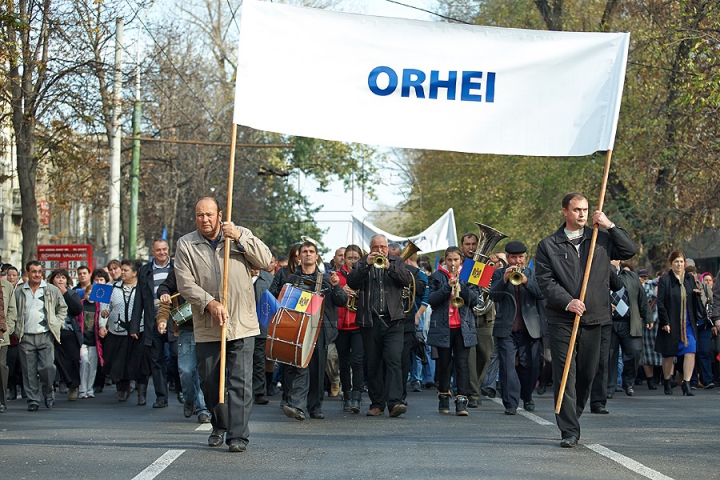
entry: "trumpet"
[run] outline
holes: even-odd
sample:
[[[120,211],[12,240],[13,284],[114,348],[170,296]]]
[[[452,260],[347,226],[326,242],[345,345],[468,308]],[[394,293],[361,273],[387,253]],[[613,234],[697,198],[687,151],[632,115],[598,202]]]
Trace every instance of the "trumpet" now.
[[[384,269],[388,263],[388,259],[383,255],[382,254],[378,254],[374,259],[373,264],[374,267],[380,269]]]
[[[512,285],[517,286],[521,285],[523,282],[523,275],[522,273],[523,267],[519,264],[512,267],[507,267],[512,269],[510,274],[508,280]]]
[[[461,287],[458,278],[457,271],[457,267],[453,267],[452,275],[457,281],[452,288],[452,294],[450,302],[453,307],[459,308],[464,305],[464,301],[460,295],[460,291]]]
[[[357,295],[355,294],[350,294],[349,293],[348,298],[346,305],[347,310],[351,312],[357,312]]]

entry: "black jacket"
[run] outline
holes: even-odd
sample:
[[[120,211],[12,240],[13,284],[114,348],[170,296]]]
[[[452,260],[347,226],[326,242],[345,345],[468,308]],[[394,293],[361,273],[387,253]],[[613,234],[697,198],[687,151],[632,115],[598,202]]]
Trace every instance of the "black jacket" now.
[[[144,322],[144,344],[150,347],[153,343],[153,338],[157,331],[156,322],[155,303],[153,269],[153,261],[142,266],[138,272],[138,277],[136,295],[132,313],[130,326],[128,330],[129,334],[138,334],[141,317]],[[175,342],[177,339],[174,335],[168,334],[168,341]],[[174,270],[174,263],[170,259],[170,271]]]
[[[337,336],[338,330],[338,322],[337,307],[345,306],[347,302],[347,295],[339,284],[333,287],[330,282],[329,274],[327,272],[322,275],[322,281],[321,292],[324,297],[324,311],[323,315],[322,328],[325,333],[326,345],[333,343]],[[315,291],[316,274],[303,274],[301,266],[298,266],[295,272],[287,278],[287,282],[304,290]]]
[[[80,345],[83,345],[83,334],[78,321],[85,321],[77,318],[83,313],[83,309],[81,301],[77,292],[75,289],[67,289],[63,296],[64,299],[67,306],[67,315],[73,328],[74,333]]]
[[[580,255],[564,232],[564,223],[554,234],[542,240],[538,246],[535,261],[535,269],[537,281],[546,303],[546,311],[549,324],[570,324],[574,322],[575,314],[564,309],[574,299],[579,299],[592,236],[592,228],[585,226],[580,247]],[[626,260],[635,255],[637,248],[628,232],[617,226],[608,230],[599,228],[596,246],[584,302],[586,309],[581,318],[581,325],[601,324],[609,321],[611,313],[609,289],[611,267],[610,260]]]
[[[367,256],[362,257],[354,266],[353,270],[347,275],[347,285],[352,289],[358,292],[358,310],[356,318],[356,325],[363,327],[369,327],[373,325],[372,313],[370,306],[370,293],[373,281],[377,281],[375,276],[380,272],[383,276],[384,291],[386,296],[391,321],[403,320],[405,316],[402,303],[401,294],[402,288],[412,284],[412,275],[405,265],[401,257],[388,254],[389,268],[380,270],[367,263]]]
[[[494,271],[490,291],[491,298],[496,304],[497,313],[493,331],[493,337],[504,338],[511,335],[516,312],[515,287],[509,282],[505,282],[503,277],[508,267]],[[520,287],[520,306],[524,322],[530,336],[535,339],[542,338],[542,329],[541,304],[543,297],[535,277],[534,269],[526,268],[522,271],[528,279],[527,284]]]
[[[680,323],[681,285],[674,273],[671,272],[659,278],[658,285],[657,309],[658,313],[658,331],[655,344],[655,351],[665,355],[677,356],[680,337]],[[691,273],[685,273],[684,280],[684,286],[686,293],[686,301],[690,324],[696,340],[698,339],[697,332],[695,310],[696,303],[701,301],[700,295],[694,292],[696,285],[695,279]],[[665,332],[662,327],[670,325],[670,333]]]
[[[443,348],[450,348],[449,306],[452,293],[447,274],[441,270],[437,270],[428,279],[430,292],[428,296],[428,303],[432,308],[430,323],[426,341],[427,345]],[[479,290],[477,286],[461,281],[460,294],[465,304],[459,308],[463,345],[468,348],[477,345],[477,336],[475,324],[475,316],[471,310],[478,304]]]

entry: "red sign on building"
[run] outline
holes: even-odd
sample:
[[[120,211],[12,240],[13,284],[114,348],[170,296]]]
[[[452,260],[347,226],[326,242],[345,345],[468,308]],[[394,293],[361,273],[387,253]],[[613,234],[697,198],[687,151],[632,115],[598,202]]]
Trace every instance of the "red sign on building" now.
[[[80,266],[87,266],[91,271],[93,270],[92,245],[85,244],[79,245],[38,245],[38,259],[42,265],[43,270],[46,277],[54,270],[60,268],[67,269],[72,279],[77,279],[77,268]]]

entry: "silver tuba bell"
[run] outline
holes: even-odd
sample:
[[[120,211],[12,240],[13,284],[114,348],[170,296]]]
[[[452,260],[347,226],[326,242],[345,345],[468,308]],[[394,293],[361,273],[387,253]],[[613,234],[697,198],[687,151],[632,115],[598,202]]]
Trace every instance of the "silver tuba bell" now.
[[[483,224],[475,222],[479,229],[479,235],[478,246],[473,255],[473,260],[488,264],[494,266],[489,260],[489,254],[502,239],[508,236],[493,228]],[[485,315],[492,309],[493,303],[489,295],[489,289],[481,288],[481,297],[478,302],[478,305],[473,308],[473,313],[478,317]]]

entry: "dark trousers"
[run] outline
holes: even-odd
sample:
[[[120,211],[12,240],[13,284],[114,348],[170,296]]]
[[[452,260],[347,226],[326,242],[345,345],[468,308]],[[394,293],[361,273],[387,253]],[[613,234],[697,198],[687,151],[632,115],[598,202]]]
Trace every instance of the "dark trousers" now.
[[[285,365],[285,373],[283,378],[283,382],[287,382],[289,387],[288,396],[288,405],[294,408],[305,410],[309,413],[321,413],[322,409],[322,403],[324,396],[324,377],[325,367],[327,360],[327,348],[324,331],[321,327],[318,337],[317,342],[310,361],[306,368],[300,368],[296,366],[289,365]]]
[[[632,387],[634,384],[641,358],[642,352],[642,337],[632,337],[630,334],[630,321],[613,321],[610,348],[610,353],[608,365],[608,376],[607,383],[609,392],[614,392],[617,384],[619,347],[622,346],[623,364],[622,380],[624,388]]]
[[[226,342],[226,403],[219,404],[220,356],[220,342],[196,343],[196,351],[200,381],[207,408],[212,414],[210,419],[214,429],[227,430],[226,439],[227,444],[232,439],[239,439],[247,443],[249,436],[249,421],[252,405],[252,361],[254,346],[254,337],[249,337]]]
[[[412,364],[412,358],[413,354],[412,352],[413,338],[415,334],[414,330],[410,331],[405,331],[403,335],[403,349],[401,357],[401,373],[403,381],[402,382],[402,398],[404,404],[407,396],[407,382]]]
[[[438,391],[443,394],[450,391],[450,378],[454,362],[456,378],[457,395],[468,396],[470,391],[469,364],[468,366],[469,359],[470,347],[465,347],[462,335],[461,328],[450,328],[450,347],[437,347],[438,353],[438,357],[437,368],[439,380]]]
[[[491,334],[492,331],[487,329],[486,327],[476,328],[478,343],[475,347],[470,347],[469,360],[470,384],[470,390],[469,397],[476,400],[480,400],[480,390],[483,385],[484,380],[491,361],[491,357],[495,348],[494,338]],[[494,378],[491,385],[494,387]]]
[[[404,337],[404,326],[402,320],[389,322],[373,315],[373,327],[360,327],[363,344],[363,348],[367,362],[367,375],[368,393],[371,403],[370,408],[377,408],[383,411],[386,406],[391,410],[395,405],[402,402],[403,381],[401,367],[401,359]]]
[[[96,392],[98,391],[102,391],[105,385],[106,377],[105,372],[104,374],[104,369],[99,366],[96,371],[95,378],[93,384],[93,388]],[[105,341],[105,337],[99,339],[102,346],[104,350]]]
[[[0,404],[7,404],[7,392],[8,386],[9,370],[7,364],[7,359],[8,347],[0,347]]]
[[[696,365],[695,369],[703,385],[707,385],[713,382],[712,366],[713,360],[713,352],[712,329],[705,326],[697,328],[698,333],[696,341],[697,342]],[[697,381],[694,375],[693,379],[693,383]]]
[[[609,374],[608,370],[610,351],[610,347],[612,332],[612,324],[601,325],[601,335],[598,366],[597,371],[593,380],[591,392],[590,403],[592,409],[605,407],[607,403],[608,383]],[[617,373],[617,363],[615,369],[615,376]],[[614,392],[614,386],[611,392]]]
[[[580,439],[580,429],[579,420],[590,394],[592,383],[598,367],[600,349],[601,331],[601,325],[580,325],[578,330],[575,348],[571,362],[560,413],[556,415],[556,421],[563,439],[572,436]],[[572,324],[548,324],[548,332],[550,337],[554,383],[554,398],[557,402],[572,330]]]
[[[339,359],[339,366],[342,391],[345,392],[355,391],[362,392],[364,376],[363,369],[363,345],[360,330],[339,330],[335,343]]]
[[[61,329],[60,334],[61,344],[55,344],[54,352],[55,364],[59,375],[60,381],[66,383],[68,388],[78,388],[80,384],[80,345],[74,332],[70,330]]]
[[[266,338],[255,337],[253,356],[253,372],[252,376],[253,392],[254,396],[263,395],[266,393],[266,379],[265,370],[266,348]]]
[[[512,332],[510,336],[502,338],[497,338],[501,393],[503,404],[506,408],[517,408],[521,399],[526,402],[532,400],[532,392],[538,377],[540,354],[540,339],[533,339],[527,332]]]
[[[169,342],[170,352],[170,356],[177,358],[177,343],[168,341],[168,332],[161,334],[158,332],[152,332],[152,342],[150,349],[152,364],[152,375],[154,387],[156,395],[156,401],[159,403],[167,403],[168,399],[168,392],[166,368],[165,344]],[[150,335],[150,332],[145,333]]]

